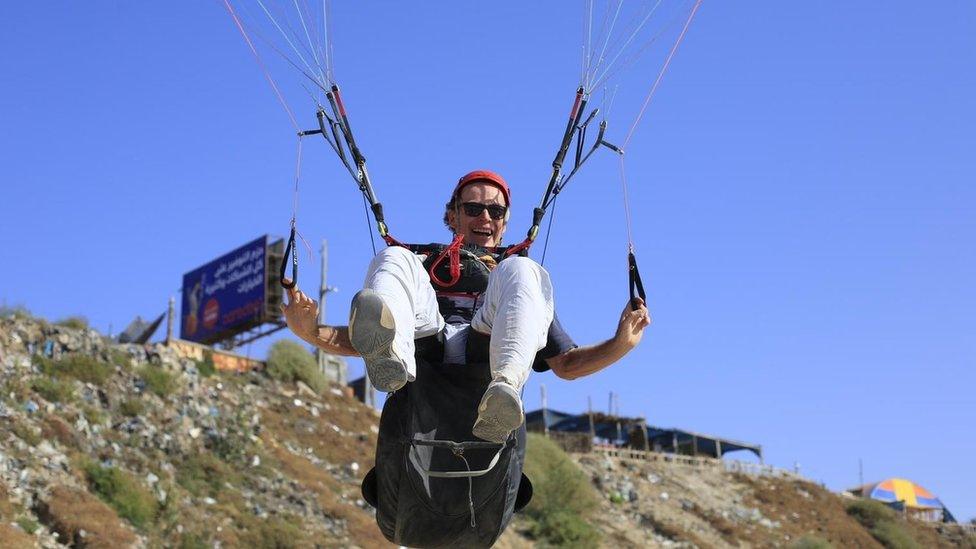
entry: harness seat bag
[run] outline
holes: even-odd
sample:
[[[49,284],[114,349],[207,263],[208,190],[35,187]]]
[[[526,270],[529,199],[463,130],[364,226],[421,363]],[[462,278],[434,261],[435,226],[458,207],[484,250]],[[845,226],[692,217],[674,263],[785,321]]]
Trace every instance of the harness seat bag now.
[[[473,436],[471,432],[481,398],[490,380],[489,368],[485,362],[466,364],[442,364],[424,357],[423,345],[418,345],[416,380],[388,397],[381,416],[374,468],[367,475],[362,484],[363,498],[376,508],[376,521],[383,535],[392,543],[412,547],[490,547],[507,527],[515,511],[525,506],[531,497],[531,484],[522,473],[526,438],[524,423],[503,445],[487,443]],[[482,474],[445,479],[438,474],[466,474],[470,471]]]

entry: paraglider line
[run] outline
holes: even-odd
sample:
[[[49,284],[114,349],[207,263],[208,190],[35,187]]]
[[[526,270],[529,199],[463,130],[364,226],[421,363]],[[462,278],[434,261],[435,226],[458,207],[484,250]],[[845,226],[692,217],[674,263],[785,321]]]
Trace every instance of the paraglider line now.
[[[257,51],[252,41],[245,30],[238,16],[229,2],[229,0],[223,0],[225,6],[235,23],[248,45],[261,69],[264,73],[267,80],[273,89],[279,101],[286,112],[296,131],[301,131],[296,119],[275,82],[271,76],[260,55]]]

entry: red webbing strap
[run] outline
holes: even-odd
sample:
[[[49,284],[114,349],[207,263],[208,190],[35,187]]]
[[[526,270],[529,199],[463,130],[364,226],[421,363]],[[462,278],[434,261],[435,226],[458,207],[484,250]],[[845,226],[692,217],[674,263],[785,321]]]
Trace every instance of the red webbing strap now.
[[[387,235],[382,236],[383,240],[387,243],[388,246],[398,246],[408,248],[407,245],[399,241],[389,234],[385,234]]]
[[[509,247],[504,253],[505,257],[519,254],[524,251],[527,251],[534,241],[526,237],[524,241],[516,245]]]
[[[438,256],[429,269],[429,274],[432,280],[439,285],[445,287],[451,287],[459,281],[461,276],[460,253],[460,249],[464,240],[464,235],[456,235],[451,244],[443,250],[443,252]],[[448,256],[450,259],[450,269],[451,279],[446,282],[437,277],[435,272],[440,263]]]

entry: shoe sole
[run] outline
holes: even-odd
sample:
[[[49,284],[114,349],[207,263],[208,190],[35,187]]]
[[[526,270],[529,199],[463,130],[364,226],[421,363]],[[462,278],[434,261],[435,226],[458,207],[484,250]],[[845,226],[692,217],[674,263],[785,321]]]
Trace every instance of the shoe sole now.
[[[473,435],[489,442],[504,443],[512,431],[522,425],[524,418],[520,399],[514,391],[502,386],[493,386],[488,389],[479,406],[479,414],[472,430]]]
[[[376,389],[385,392],[393,392],[403,387],[407,381],[406,365],[393,353],[393,343],[396,331],[393,315],[381,297],[372,290],[364,289],[354,297],[349,320],[349,333],[352,346],[362,357],[365,363],[369,380]]]

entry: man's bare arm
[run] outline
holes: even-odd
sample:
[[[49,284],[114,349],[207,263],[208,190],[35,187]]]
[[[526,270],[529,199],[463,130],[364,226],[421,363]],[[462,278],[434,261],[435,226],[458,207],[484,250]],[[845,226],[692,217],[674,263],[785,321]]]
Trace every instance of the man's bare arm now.
[[[361,356],[352,346],[349,337],[348,326],[334,326],[319,325],[312,334],[308,334],[304,337],[300,336],[304,340],[316,347],[321,349],[330,354],[345,356]]]
[[[360,356],[351,345],[347,326],[340,326],[336,327],[317,324],[318,314],[318,303],[298,289],[293,287],[287,291],[288,297],[287,303],[281,304],[281,309],[289,327],[296,336],[318,348],[332,354],[346,356]]]
[[[598,344],[585,346],[576,348],[546,360],[547,364],[558,377],[569,380],[575,379],[595,373],[615,363],[633,349],[640,342],[644,330],[651,322],[651,318],[642,301],[638,310],[631,310],[629,302],[623,312],[614,337]]]

